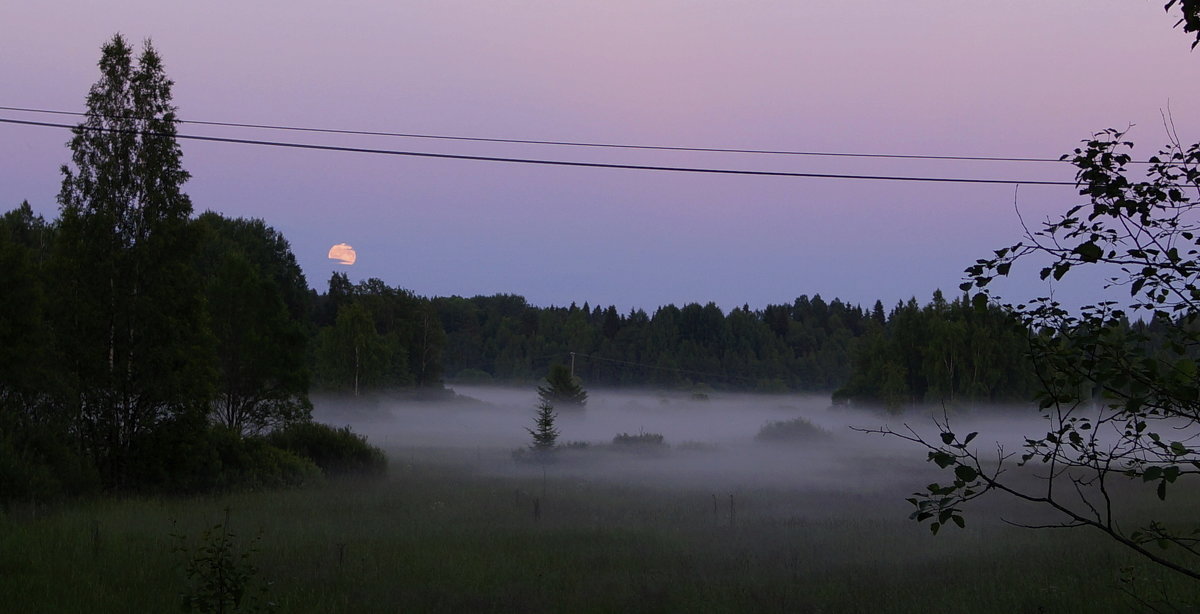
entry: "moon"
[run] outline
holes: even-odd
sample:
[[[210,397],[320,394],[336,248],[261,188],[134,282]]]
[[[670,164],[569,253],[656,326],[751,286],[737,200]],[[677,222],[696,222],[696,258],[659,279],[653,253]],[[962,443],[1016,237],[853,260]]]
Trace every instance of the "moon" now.
[[[331,247],[328,253],[328,258],[335,261],[339,264],[346,265],[352,265],[356,262],[357,256],[353,247],[345,243],[339,243]]]

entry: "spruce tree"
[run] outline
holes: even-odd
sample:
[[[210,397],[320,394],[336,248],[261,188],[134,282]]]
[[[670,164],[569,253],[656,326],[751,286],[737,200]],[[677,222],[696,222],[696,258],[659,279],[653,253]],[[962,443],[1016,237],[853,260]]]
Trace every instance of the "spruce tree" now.
[[[546,378],[546,385],[538,387],[537,391],[540,399],[544,403],[557,406],[565,405],[582,407],[586,404],[587,393],[571,374],[567,366],[557,364],[553,364]]]
[[[538,411],[535,417],[535,427],[531,429],[526,429],[532,437],[531,450],[542,453],[552,451],[556,446],[559,432],[555,426],[556,415],[553,404],[543,400],[538,403]]]

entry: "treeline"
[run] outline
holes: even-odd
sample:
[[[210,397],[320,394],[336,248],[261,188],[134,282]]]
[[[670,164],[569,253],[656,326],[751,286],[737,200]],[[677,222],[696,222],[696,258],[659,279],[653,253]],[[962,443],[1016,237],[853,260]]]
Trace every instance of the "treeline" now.
[[[1033,367],[1028,358],[1030,331],[1005,309],[991,304],[975,304],[965,296],[948,303],[938,290],[930,303],[922,307],[913,299],[894,308],[885,319],[874,318],[861,338],[857,339],[850,372],[845,385],[833,393],[835,401],[858,401],[894,407],[917,403],[955,403],[961,401],[1027,401],[1033,398],[1037,385]]]
[[[432,301],[445,330],[444,371],[460,381],[533,382],[545,376],[551,364],[569,361],[575,352],[575,373],[590,385],[687,387],[702,384],[713,388],[781,392],[792,390],[832,390],[844,382],[851,371],[850,353],[854,340],[865,333],[870,315],[857,306],[805,295],[786,305],[772,305],[754,312],[747,306],[724,313],[714,303],[660,306],[651,316],[639,308],[623,315],[613,306],[534,307],[516,295],[437,298]]]
[[[652,316],[639,309],[623,315],[613,307],[534,307],[516,295],[433,299],[445,329],[445,371],[461,381],[533,382],[544,376],[551,364],[575,359],[575,373],[590,385],[693,387],[771,392],[834,392],[835,400],[892,406],[929,402],[1029,400],[1034,390],[1033,371],[1027,359],[1029,333],[1009,312],[995,305],[974,305],[964,297],[948,303],[939,290],[923,308],[914,298],[886,310],[878,300],[869,311],[840,301],[801,296],[791,304],[769,305],[758,311],[745,306],[725,313],[714,304],[660,307]]]

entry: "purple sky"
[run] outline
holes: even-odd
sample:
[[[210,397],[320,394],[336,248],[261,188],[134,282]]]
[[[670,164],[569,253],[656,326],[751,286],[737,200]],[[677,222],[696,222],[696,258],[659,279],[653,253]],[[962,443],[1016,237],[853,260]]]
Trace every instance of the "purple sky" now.
[[[182,3],[143,0],[132,2],[5,3],[0,12],[0,105],[82,110],[102,43],[118,30],[135,42],[150,36],[165,59],[181,118],[471,136],[736,148],[1055,157],[1101,128],[1136,125],[1131,135],[1146,156],[1166,141],[1159,114],[1170,103],[1182,139],[1200,141],[1200,58],[1158,0],[862,1],[396,1],[348,2],[274,1]],[[965,265],[1019,238],[1013,187],[692,175],[431,160],[184,142],[189,191],[197,209],[264,218],[287,236],[312,285],[322,289],[335,267],[357,279],[375,276],[423,295],[519,293],[538,305],[584,303],[647,308],[695,301],[759,307],[817,293],[867,305],[955,290]],[[618,151],[292,134],[183,126],[180,132],[449,153],[796,171],[1071,180],[1069,165],[895,161]],[[38,212],[53,218],[67,131],[0,124],[0,210],[28,199]],[[1032,222],[1079,201],[1071,188],[1029,187],[1019,190],[1020,211]],[[1028,266],[1000,288],[1013,300],[1048,292]],[[331,244],[353,244],[358,264],[342,268],[325,258]],[[1095,296],[1092,285],[1076,283],[1055,291],[1070,302]],[[0,118],[57,119],[0,111]]]

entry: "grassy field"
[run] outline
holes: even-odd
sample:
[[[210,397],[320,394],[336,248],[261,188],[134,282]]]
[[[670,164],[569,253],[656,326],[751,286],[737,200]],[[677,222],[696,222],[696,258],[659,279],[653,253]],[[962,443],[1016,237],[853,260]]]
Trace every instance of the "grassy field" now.
[[[949,530],[936,537],[905,519],[906,504],[896,496],[847,494],[834,491],[759,488],[713,493],[697,487],[634,485],[620,480],[576,477],[555,467],[544,476],[537,467],[508,477],[484,470],[504,461],[502,456],[444,450],[436,454],[395,451],[389,477],[369,482],[343,480],[304,490],[179,499],[100,500],[37,513],[15,508],[0,519],[0,612],[177,612],[186,581],[177,533],[195,541],[205,528],[224,521],[226,508],[237,543],[254,545],[255,580],[282,612],[922,612],[1085,613],[1145,610],[1120,590],[1118,569],[1135,564],[1144,576],[1155,571],[1090,532],[1015,529],[986,514],[970,517],[967,530]],[[1198,597],[1189,582],[1168,576],[1165,583],[1143,582],[1137,588],[1145,597],[1167,592],[1176,606]]]

